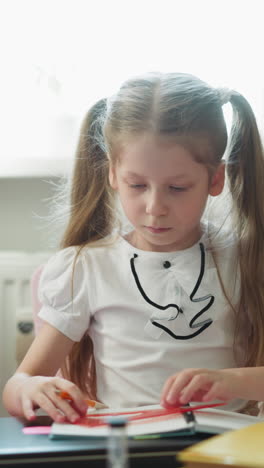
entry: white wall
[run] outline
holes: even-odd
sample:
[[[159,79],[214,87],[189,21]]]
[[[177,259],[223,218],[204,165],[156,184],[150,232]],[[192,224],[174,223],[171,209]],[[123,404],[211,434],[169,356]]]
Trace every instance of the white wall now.
[[[25,178],[2,178],[0,181],[0,250],[20,250],[32,252],[41,250],[42,251],[51,250],[51,237],[45,217],[48,213],[49,199],[54,193],[54,189],[50,182],[55,182],[57,179]]]

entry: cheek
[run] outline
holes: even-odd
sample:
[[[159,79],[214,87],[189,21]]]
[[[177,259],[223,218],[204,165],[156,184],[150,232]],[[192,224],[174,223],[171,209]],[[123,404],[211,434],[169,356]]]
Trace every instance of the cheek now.
[[[127,216],[132,217],[138,210],[138,204],[136,200],[130,196],[128,195],[126,191],[119,193],[120,197],[120,201],[124,211]]]
[[[195,191],[189,193],[189,195],[185,197],[177,203],[177,207],[181,212],[182,213],[187,215],[191,219],[197,220],[196,219],[201,217],[205,208],[208,196],[207,192]]]
[[[206,206],[208,196],[204,196],[199,198],[198,197],[195,201],[194,199],[191,210],[192,213],[194,218],[200,219],[202,216]]]

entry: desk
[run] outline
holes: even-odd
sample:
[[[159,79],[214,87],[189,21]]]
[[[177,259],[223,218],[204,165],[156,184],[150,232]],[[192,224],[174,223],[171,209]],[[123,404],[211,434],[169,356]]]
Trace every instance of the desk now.
[[[104,468],[106,465],[106,441],[101,439],[90,440],[83,438],[78,438],[69,440],[50,440],[47,435],[26,435],[22,433],[23,424],[19,421],[11,417],[0,418],[0,468],[4,467],[13,468],[18,467],[37,468],[50,468],[54,467],[67,468],[89,467],[90,468]],[[176,455],[178,451],[204,439],[209,437],[209,434],[198,434],[190,436],[153,440],[129,440],[129,456],[131,468],[175,468],[180,466],[176,460]],[[39,417],[35,425],[42,425],[47,424],[47,418],[43,417]]]

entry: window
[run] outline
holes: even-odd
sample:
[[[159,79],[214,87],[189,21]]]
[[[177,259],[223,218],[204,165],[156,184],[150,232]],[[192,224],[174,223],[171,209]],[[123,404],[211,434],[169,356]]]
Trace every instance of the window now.
[[[243,93],[251,103],[261,127],[264,120],[264,68],[262,64],[262,1],[206,0],[184,2],[176,0],[98,0],[94,2],[86,0],[2,0],[0,6],[1,69],[0,114],[1,131],[0,148],[0,176],[58,174],[63,172],[73,157],[81,120],[89,107],[98,99],[113,93],[119,84],[130,75],[147,71],[184,71],[192,73],[214,85],[233,87]]]

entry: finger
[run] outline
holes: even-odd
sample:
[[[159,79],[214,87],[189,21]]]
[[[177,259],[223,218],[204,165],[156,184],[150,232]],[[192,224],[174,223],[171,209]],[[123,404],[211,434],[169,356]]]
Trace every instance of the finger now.
[[[60,409],[56,407],[56,405],[52,402],[50,398],[42,392],[36,396],[35,401],[38,406],[42,409],[56,422],[65,422],[65,416]]]
[[[56,393],[53,398],[53,402],[56,407],[64,414],[66,419],[71,422],[76,422],[80,417],[80,412],[74,408],[73,403],[66,400],[61,399]]]
[[[223,391],[222,385],[218,382],[215,382],[209,390],[203,397],[203,401],[209,401],[216,400],[227,401],[231,399],[231,397],[229,394],[229,398],[227,392]]]
[[[42,394],[47,398],[46,402],[49,401],[53,406],[59,410],[59,413],[64,416],[64,420],[66,419],[72,422],[76,422],[79,419],[80,415],[72,406],[72,404],[67,400],[63,399],[58,395],[56,386],[55,388],[54,386],[54,382],[48,382],[42,390]]]
[[[199,374],[194,376],[193,377],[183,390],[181,395],[180,397],[180,401],[183,405],[193,400],[194,395],[203,390],[208,390],[211,385],[213,384],[211,380],[208,375],[203,374]]]
[[[167,379],[163,387],[161,394],[161,404],[162,406],[166,405],[166,398],[169,391],[177,375],[176,373],[175,375],[174,375]]]
[[[166,402],[170,405],[175,405],[180,403],[180,396],[182,391],[186,386],[192,377],[192,376],[193,375],[188,372],[182,372],[177,375],[177,376],[170,387],[168,392],[166,396],[165,395]]]
[[[23,414],[24,416],[27,420],[32,421],[36,419],[36,415],[33,409],[33,405],[32,401],[29,398],[23,397],[22,396],[21,403]]]
[[[199,390],[192,395],[192,397],[191,401],[194,402],[202,402],[204,397],[204,395],[208,392],[205,390],[201,390],[203,389]]]
[[[87,410],[87,404],[84,399],[83,395],[79,388],[74,384],[64,379],[59,378],[57,382],[55,379],[55,384],[57,388],[57,389],[62,390],[69,394],[71,398],[72,402],[71,407],[75,408],[79,415],[80,414],[86,414]]]

